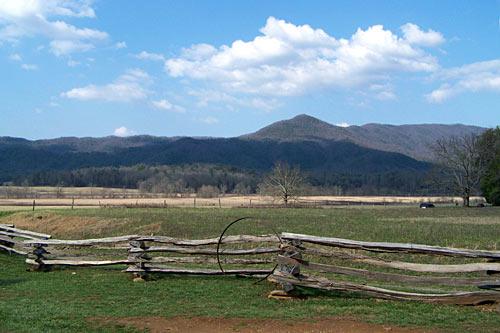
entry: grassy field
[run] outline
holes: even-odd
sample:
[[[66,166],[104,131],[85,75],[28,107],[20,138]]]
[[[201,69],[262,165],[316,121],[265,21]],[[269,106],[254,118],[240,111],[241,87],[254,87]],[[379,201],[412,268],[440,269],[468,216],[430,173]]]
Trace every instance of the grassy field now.
[[[361,321],[395,325],[422,327],[457,332],[500,332],[500,313],[492,306],[467,307],[435,305],[412,302],[396,302],[367,299],[349,295],[318,295],[305,300],[287,301],[268,300],[265,295],[274,287],[266,282],[254,285],[251,280],[233,277],[219,277],[207,278],[168,276],[144,283],[135,283],[117,267],[94,269],[61,269],[45,273],[27,272],[22,258],[0,254],[0,331],[80,331],[132,331],[130,327],[119,326],[99,319],[119,317],[156,316],[164,317],[181,316],[202,316],[234,318],[278,318],[282,319],[340,317],[354,318]],[[13,223],[17,226],[51,234],[58,238],[87,238],[137,233],[189,238],[216,237],[229,222],[239,217],[248,216],[254,218],[231,229],[232,234],[242,233],[253,234],[269,233],[273,230],[376,241],[396,241],[471,248],[498,249],[500,242],[500,208],[469,209],[450,207],[425,210],[406,207],[351,207],[330,209],[178,209],[98,209],[46,210],[33,212],[0,212],[0,223]]]

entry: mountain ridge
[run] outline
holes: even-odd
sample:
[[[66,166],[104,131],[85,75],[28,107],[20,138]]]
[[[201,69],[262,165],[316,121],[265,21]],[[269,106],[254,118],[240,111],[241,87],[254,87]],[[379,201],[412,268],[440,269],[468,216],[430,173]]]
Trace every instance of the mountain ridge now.
[[[479,135],[487,129],[477,126],[458,124],[412,124],[396,125],[371,123],[359,126],[355,125],[344,127],[337,126],[305,114],[301,114],[290,119],[279,121],[264,127],[256,132],[239,136],[243,139],[254,140],[295,141],[308,140],[323,141],[327,140],[342,141],[348,141],[367,148],[399,153],[407,155],[418,160],[432,161],[431,145],[439,138],[469,134]]]

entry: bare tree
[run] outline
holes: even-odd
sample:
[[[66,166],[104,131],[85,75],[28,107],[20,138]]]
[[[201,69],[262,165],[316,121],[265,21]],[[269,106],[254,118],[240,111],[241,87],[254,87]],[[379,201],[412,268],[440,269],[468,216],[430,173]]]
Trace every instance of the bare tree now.
[[[439,139],[433,147],[433,150],[437,161],[441,167],[441,172],[443,179],[440,179],[440,183],[448,185],[452,191],[460,195],[463,199],[463,206],[470,206],[470,196],[477,192],[482,174],[484,170],[484,163],[482,163],[478,144],[478,136],[470,135],[464,135],[464,136]]]
[[[276,162],[271,174],[268,175],[264,182],[264,184],[271,194],[280,198],[286,206],[291,199],[299,194],[302,184],[303,186],[304,179],[298,167],[290,167],[286,162]]]

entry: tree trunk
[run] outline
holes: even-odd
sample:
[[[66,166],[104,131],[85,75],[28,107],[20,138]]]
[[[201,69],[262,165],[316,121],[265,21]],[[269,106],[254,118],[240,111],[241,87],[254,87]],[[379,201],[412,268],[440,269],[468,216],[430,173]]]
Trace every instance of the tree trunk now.
[[[463,198],[463,206],[465,207],[469,207],[470,205],[470,199],[469,195],[464,195]]]

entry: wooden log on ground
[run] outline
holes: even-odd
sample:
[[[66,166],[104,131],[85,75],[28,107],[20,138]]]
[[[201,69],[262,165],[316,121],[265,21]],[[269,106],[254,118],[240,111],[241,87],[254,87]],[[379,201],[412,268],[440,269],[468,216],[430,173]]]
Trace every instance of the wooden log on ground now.
[[[168,274],[189,275],[263,275],[271,273],[271,270],[259,269],[250,270],[248,269],[242,269],[226,270],[223,272],[217,269],[184,269],[178,268],[156,267],[147,267],[146,270],[149,273],[164,273]],[[134,268],[129,267],[125,272],[137,272]]]
[[[51,235],[39,233],[31,231],[5,226],[0,226],[1,230],[9,232],[32,237],[42,239],[46,239],[51,238]]]
[[[217,255],[217,249],[207,249],[175,247],[157,247],[153,246],[145,249],[131,248],[129,252],[131,253],[146,252],[167,252],[187,254],[210,255]],[[222,249],[218,251],[222,255],[253,255],[258,254],[277,253],[281,251],[276,248],[253,248],[251,249]]]
[[[405,243],[372,242],[360,241],[346,239],[322,237],[291,233],[282,233],[280,237],[284,240],[298,240],[304,242],[328,246],[346,248],[383,252],[401,252],[427,254],[459,257],[497,259],[500,259],[500,251],[496,251],[476,250],[434,246],[417,244]]]
[[[195,240],[182,239],[164,236],[139,236],[137,240],[154,242],[159,243],[164,243],[173,245],[184,246],[198,246],[215,245],[219,243],[219,238],[214,238]],[[233,236],[227,236],[222,239],[222,244],[247,243],[274,242],[279,242],[279,238],[274,235],[263,235],[259,236],[245,235],[237,235]]]
[[[475,305],[489,303],[496,303],[500,302],[500,292],[491,291],[463,292],[432,294],[427,294],[408,292],[397,291],[365,285],[343,282],[334,281],[322,278],[315,278],[304,276],[299,278],[289,275],[284,275],[278,272],[276,272],[268,278],[270,281],[276,283],[289,283],[298,286],[324,290],[329,291],[334,291],[355,292],[370,297],[393,300],[401,300],[422,301],[432,303],[454,304],[463,305]]]
[[[302,260],[298,260],[282,256],[278,256],[278,263],[299,264],[304,267],[318,272],[339,274],[359,277],[371,280],[406,283],[421,285],[437,284],[441,285],[458,286],[476,286],[480,287],[487,286],[496,286],[500,287],[500,279],[474,278],[437,277],[433,276],[416,276],[390,273],[371,271],[363,269],[354,268],[331,265],[315,263]]]

